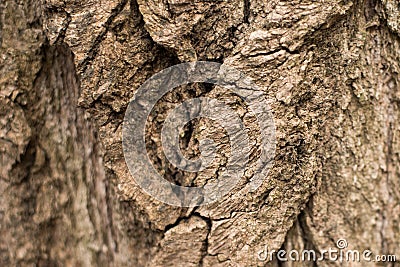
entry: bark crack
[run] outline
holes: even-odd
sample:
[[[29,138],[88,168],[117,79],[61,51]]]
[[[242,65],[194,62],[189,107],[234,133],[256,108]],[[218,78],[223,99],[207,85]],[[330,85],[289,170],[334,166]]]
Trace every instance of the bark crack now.
[[[212,221],[210,218],[203,216],[200,214],[196,212],[194,215],[199,217],[204,220],[207,224],[208,231],[202,248],[202,255],[200,259],[199,264],[200,267],[204,266],[204,259],[209,255],[208,253],[209,243],[209,239],[212,227]]]
[[[250,0],[244,0],[243,15],[243,21],[244,23],[249,24],[250,10],[251,5]]]
[[[300,53],[298,49],[294,50],[293,51],[286,47],[282,46],[278,48],[267,52],[260,52],[252,55],[248,55],[249,58],[252,58],[262,56],[267,56],[272,55],[279,52],[283,50],[284,51],[288,53],[288,54],[295,55]]]
[[[63,23],[63,26],[58,35],[56,39],[55,44],[60,44],[64,42],[65,36],[69,26],[72,20],[71,14],[68,12],[64,10],[66,17]]]
[[[125,7],[128,2],[128,0],[122,0],[111,12],[110,16],[104,24],[103,27],[104,28],[101,33],[97,36],[85,59],[84,58],[83,62],[78,65],[78,69],[80,69],[82,73],[86,70],[89,64],[96,56],[98,52],[101,43],[110,29],[111,26],[116,17],[120,14]]]

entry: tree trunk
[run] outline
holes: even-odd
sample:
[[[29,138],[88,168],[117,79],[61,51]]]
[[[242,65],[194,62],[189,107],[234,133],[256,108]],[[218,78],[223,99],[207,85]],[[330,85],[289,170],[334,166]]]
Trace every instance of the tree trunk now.
[[[345,263],[330,260],[299,262],[260,258],[260,251],[312,249],[320,253],[325,249],[338,247],[337,240],[346,239],[349,250],[371,250],[374,255],[400,255],[400,5],[394,0],[341,1],[337,0],[282,1],[240,0],[225,1],[153,0],[98,0],[76,1],[46,0],[5,0],[0,3],[0,114],[1,174],[0,187],[0,266],[340,266]],[[225,197],[212,204],[195,207],[170,206],[146,194],[136,183],[125,162],[122,141],[123,120],[127,107],[138,88],[151,76],[168,67],[188,61],[214,61],[233,67],[250,77],[263,92],[274,116],[276,143],[274,164],[260,187],[254,192],[244,191],[247,181],[240,183]],[[222,100],[242,115],[254,146],[260,145],[259,134],[245,105],[238,97],[220,87],[198,83],[181,86],[159,100],[147,122],[146,136],[149,158],[165,179],[181,185],[204,185],[209,179],[217,178],[229,154],[229,144],[221,127],[206,119],[195,120],[185,127],[181,140],[187,157],[198,157],[198,140],[209,136],[220,143],[217,159],[209,169],[197,174],[176,170],[162,154],[160,131],[169,111],[184,100],[200,97],[208,97]],[[398,266],[398,262],[382,263],[372,262],[370,266]],[[352,266],[365,266],[365,262],[351,262]],[[251,153],[250,164],[257,158],[257,153]]]

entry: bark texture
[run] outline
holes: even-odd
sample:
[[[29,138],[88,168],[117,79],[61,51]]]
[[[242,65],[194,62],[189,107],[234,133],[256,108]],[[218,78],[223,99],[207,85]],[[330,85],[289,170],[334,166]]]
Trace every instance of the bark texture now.
[[[0,3],[0,163],[0,266],[341,266],[340,262],[260,262],[256,253],[267,245],[269,249],[325,249],[334,246],[338,238],[346,238],[350,248],[400,256],[400,5],[396,0],[324,0],[287,1],[235,0],[228,1],[184,0],[89,0],[85,1],[43,0],[5,0]],[[253,193],[247,192],[245,179],[225,198],[213,204],[196,208],[179,208],[160,203],[143,192],[134,182],[125,163],[122,148],[122,120],[130,100],[140,85],[155,73],[177,63],[196,60],[216,61],[235,67],[250,77],[263,89],[274,114],[277,140],[275,163],[261,187]],[[166,179],[184,185],[200,185],[217,177],[229,154],[229,141],[220,127],[207,120],[197,120],[186,127],[181,141],[189,158],[198,155],[198,140],[206,136],[218,141],[219,155],[213,166],[198,174],[186,173],[172,167],[163,155],[159,137],[163,121],[174,106],[189,98],[205,96],[221,99],[238,112],[251,133],[251,142],[255,145],[246,179],[252,178],[251,165],[257,158],[258,132],[253,117],[238,97],[220,88],[201,84],[193,84],[179,87],[159,101],[148,121],[149,156]],[[355,266],[363,266],[367,263],[351,263]]]

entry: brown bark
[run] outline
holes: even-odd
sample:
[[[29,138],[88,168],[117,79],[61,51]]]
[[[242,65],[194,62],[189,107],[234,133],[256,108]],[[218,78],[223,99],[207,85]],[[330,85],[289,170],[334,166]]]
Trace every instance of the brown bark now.
[[[400,9],[397,1],[386,0],[346,1],[265,1],[255,0],[235,1],[142,0],[34,1],[5,0],[0,3],[0,114],[1,169],[0,174],[0,266],[11,266],[319,266],[342,265],[338,262],[260,262],[256,253],[267,245],[269,249],[322,249],[333,247],[339,238],[346,238],[350,248],[400,256],[400,164],[400,89]],[[274,114],[277,144],[274,165],[260,188],[252,193],[246,193],[244,180],[227,196],[214,204],[192,208],[173,207],[159,202],[142,191],[134,182],[125,162],[122,149],[122,123],[129,101],[141,84],[155,73],[175,64],[195,60],[217,61],[239,69],[263,89]],[[159,101],[148,121],[149,156],[166,179],[181,184],[204,184],[211,178],[217,178],[227,156],[221,156],[212,168],[200,174],[186,173],[172,168],[163,155],[159,137],[163,120],[176,104],[193,97],[206,96],[224,100],[242,116],[255,144],[259,145],[258,132],[240,99],[218,87],[196,84],[179,87]],[[182,142],[188,156],[198,155],[198,138],[208,136],[220,142],[220,155],[229,155],[229,145],[222,129],[208,120],[198,120],[186,128]],[[381,263],[393,267],[399,263]],[[366,263],[351,263],[362,267]],[[253,153],[250,163],[258,156]]]

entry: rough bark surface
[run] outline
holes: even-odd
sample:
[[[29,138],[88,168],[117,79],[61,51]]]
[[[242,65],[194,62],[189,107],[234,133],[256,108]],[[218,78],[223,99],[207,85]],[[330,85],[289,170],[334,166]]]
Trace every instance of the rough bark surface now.
[[[325,0],[288,1],[234,0],[230,1],[182,0],[98,0],[76,1],[50,0],[8,0],[0,2],[0,162],[0,266],[307,266],[340,266],[340,262],[260,262],[256,253],[267,245],[269,249],[323,249],[334,247],[337,239],[345,237],[352,249],[369,249],[377,254],[400,254],[400,5],[396,0]],[[155,73],[177,63],[196,60],[217,61],[234,67],[251,77],[264,92],[274,114],[277,142],[274,165],[260,188],[251,194],[245,190],[246,181],[240,182],[228,196],[214,204],[195,208],[172,207],[154,200],[136,185],[126,166],[122,149],[122,120],[130,100],[140,85]],[[181,86],[159,101],[148,121],[149,156],[166,179],[185,185],[204,183],[217,177],[229,153],[229,143],[222,129],[208,120],[195,121],[185,129],[182,142],[189,158],[198,155],[198,139],[208,136],[219,142],[219,156],[212,167],[198,174],[187,173],[174,169],[163,156],[159,137],[162,124],[170,110],[185,99],[202,96],[221,99],[238,112],[252,135],[251,140],[255,148],[260,142],[254,120],[238,97],[220,88],[202,84]],[[256,148],[250,159],[250,165],[257,157]],[[367,263],[351,263],[355,266],[363,266]]]

